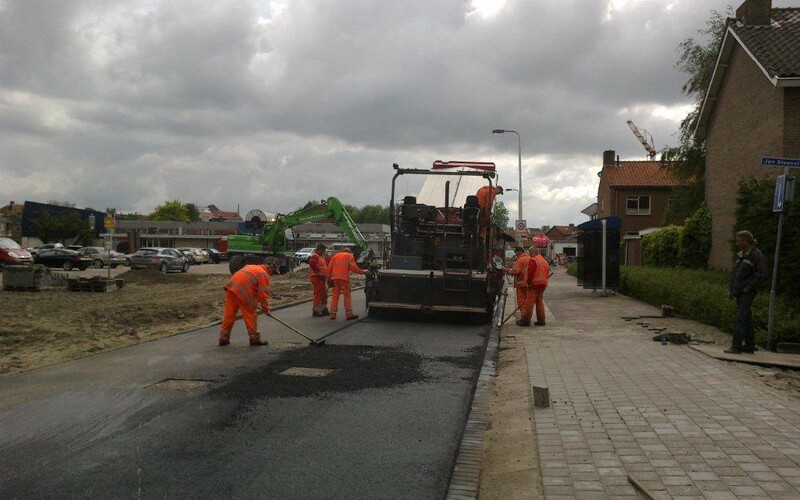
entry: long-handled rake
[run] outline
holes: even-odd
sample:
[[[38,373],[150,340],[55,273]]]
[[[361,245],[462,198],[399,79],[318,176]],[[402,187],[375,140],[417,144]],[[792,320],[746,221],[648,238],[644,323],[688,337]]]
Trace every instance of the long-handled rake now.
[[[310,341],[308,345],[320,346],[324,346],[326,342],[325,340],[317,341],[310,337],[273,315],[268,316],[282,325],[294,332],[300,335],[306,339]]]

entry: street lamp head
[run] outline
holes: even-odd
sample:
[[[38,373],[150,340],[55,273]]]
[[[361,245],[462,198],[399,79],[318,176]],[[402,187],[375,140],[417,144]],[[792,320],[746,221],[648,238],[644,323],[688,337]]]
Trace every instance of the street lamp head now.
[[[495,129],[491,132],[494,134],[501,134],[505,133],[505,130],[503,129]]]

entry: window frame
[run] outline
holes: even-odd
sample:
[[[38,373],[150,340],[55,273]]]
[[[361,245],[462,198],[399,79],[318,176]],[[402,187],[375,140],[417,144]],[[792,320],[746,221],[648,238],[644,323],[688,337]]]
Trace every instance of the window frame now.
[[[650,195],[626,195],[626,215],[631,216],[647,216],[651,215],[652,200]],[[647,199],[647,208],[645,209],[641,208],[642,203],[640,202],[644,199]],[[636,208],[630,208],[631,201],[636,201]]]

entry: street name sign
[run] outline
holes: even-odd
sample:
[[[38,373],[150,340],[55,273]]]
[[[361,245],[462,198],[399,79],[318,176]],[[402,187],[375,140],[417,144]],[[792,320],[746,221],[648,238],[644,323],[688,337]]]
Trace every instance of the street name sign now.
[[[767,157],[761,157],[761,165],[764,166],[782,168],[800,168],[800,158],[789,158]]]

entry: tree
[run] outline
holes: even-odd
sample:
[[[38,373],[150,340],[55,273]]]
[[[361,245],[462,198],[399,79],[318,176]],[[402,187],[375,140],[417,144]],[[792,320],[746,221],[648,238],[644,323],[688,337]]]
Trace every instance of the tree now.
[[[163,204],[156,207],[154,211],[149,215],[149,219],[155,221],[190,221],[189,211],[186,206],[178,200],[174,200]]]
[[[95,236],[92,228],[90,228],[87,221],[82,220],[76,212],[53,214],[45,210],[40,216],[31,222],[34,230],[38,238],[44,243],[57,242],[64,244],[69,240],[74,241],[82,245],[87,245],[91,244]]]
[[[502,228],[507,228],[509,221],[509,214],[507,209],[502,201],[496,201],[494,209],[494,217],[496,225]]]
[[[667,214],[667,222],[679,222],[697,211],[704,201],[705,165],[705,144],[703,140],[695,140],[694,133],[702,104],[712,76],[716,60],[726,28],[726,17],[713,10],[705,28],[697,31],[708,38],[708,42],[703,45],[690,38],[680,44],[681,55],[675,67],[690,77],[682,88],[683,93],[694,98],[695,108],[682,120],[679,131],[679,146],[662,149],[661,162],[668,162],[673,173],[685,186],[676,189],[675,196]],[[733,15],[729,8],[727,15]]]
[[[194,222],[201,221],[199,208],[193,203],[188,203],[184,205],[186,207],[188,216],[190,221]]]

